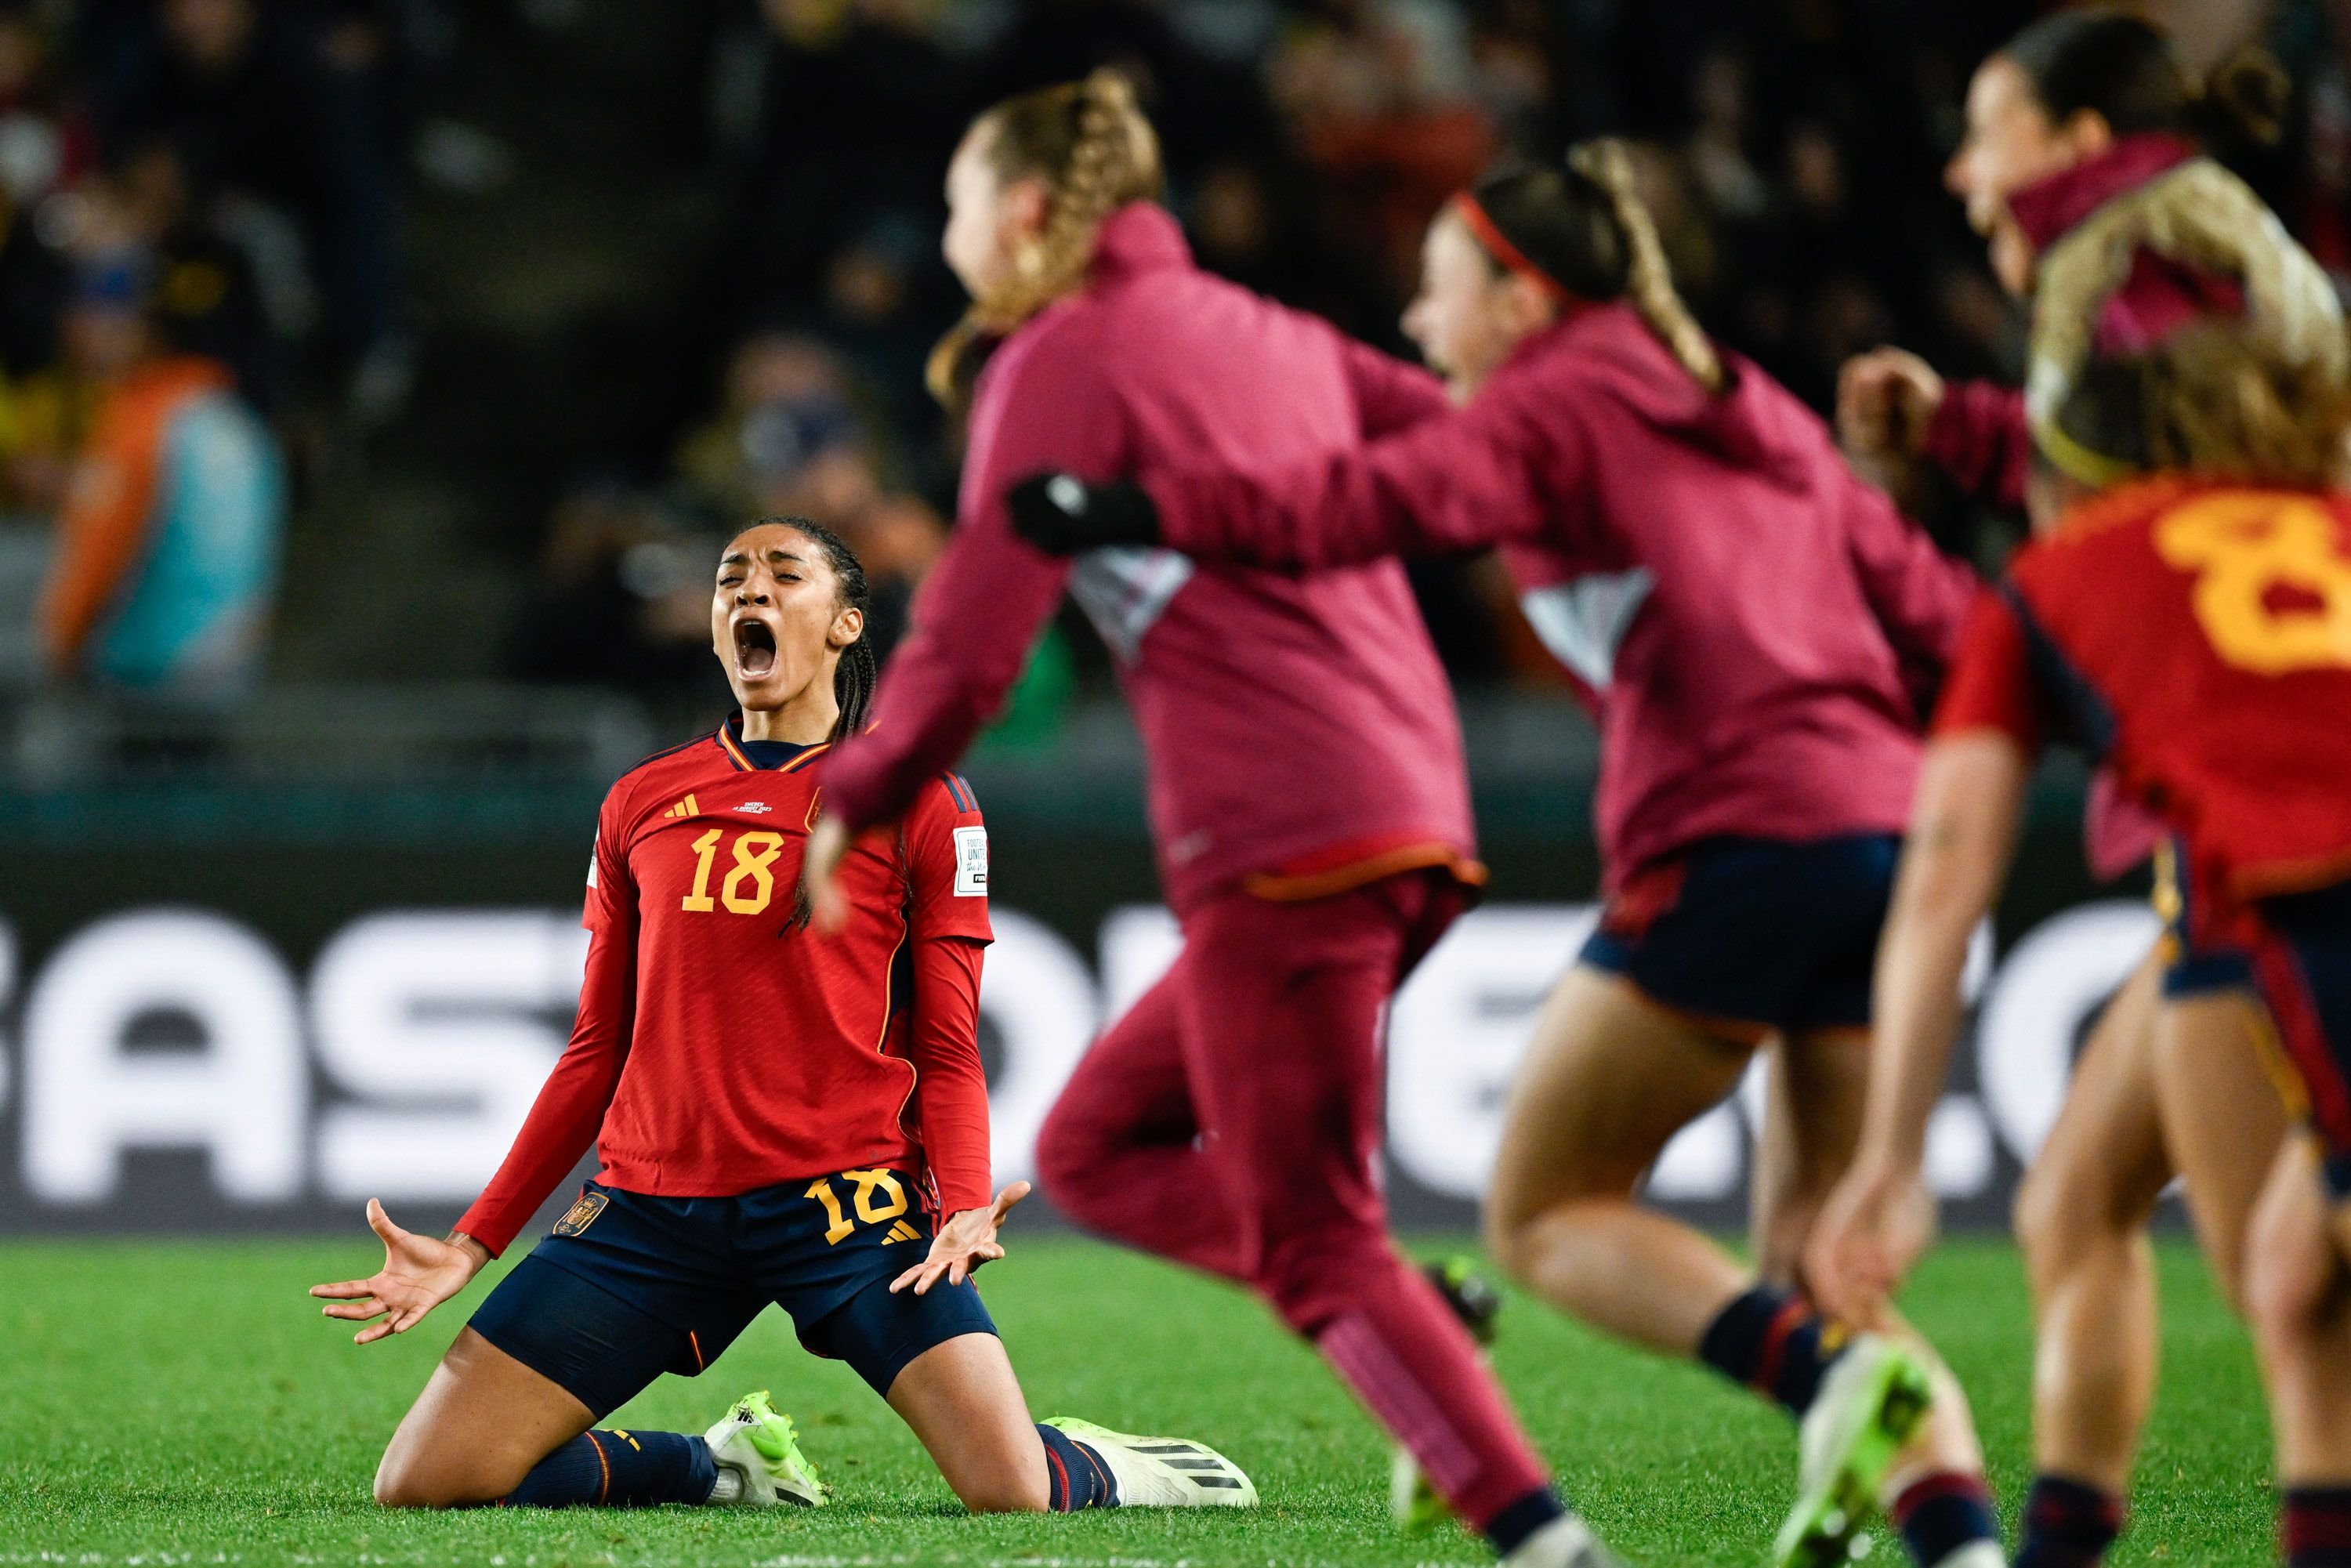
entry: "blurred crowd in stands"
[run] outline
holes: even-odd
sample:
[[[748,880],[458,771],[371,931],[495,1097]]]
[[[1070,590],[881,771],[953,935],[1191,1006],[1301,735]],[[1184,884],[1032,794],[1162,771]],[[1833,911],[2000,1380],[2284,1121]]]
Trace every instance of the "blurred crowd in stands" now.
[[[1628,134],[1685,291],[1708,326],[1824,409],[1845,356],[1896,341],[1955,373],[2015,374],[2020,323],[1939,181],[1973,65],[2043,6],[2015,0],[1927,6],[1898,0],[696,0],[713,212],[705,277],[645,277],[643,288],[708,291],[705,393],[654,435],[661,459],[580,465],[552,487],[538,563],[520,570],[505,675],[705,693],[707,587],[713,538],[750,515],[803,510],[838,528],[867,560],[886,643],[947,535],[959,435],[922,392],[921,362],[962,303],[937,255],[946,159],[971,114],[998,97],[1113,62],[1131,71],[1164,137],[1176,206],[1204,264],[1394,349],[1424,225],[1443,198],[1499,158],[1550,158],[1588,134]],[[477,14],[434,0],[0,0],[0,511],[62,532],[43,613],[51,664],[128,684],[155,676],[169,634],[120,635],[144,593],[170,612],[218,617],[189,655],[210,682],[234,643],[249,680],[288,506],[319,433],[396,417],[414,363],[398,214],[436,48],[459,49]],[[2351,0],[2208,0],[2199,48],[2260,38],[2283,57],[2299,89],[2289,136],[2252,178],[2325,263],[2351,284]],[[1466,679],[1537,678],[1548,667],[1491,580],[1475,563],[1419,571],[1424,605],[1448,663]],[[1029,695],[1045,707],[1098,653],[1071,626],[1044,652]],[[597,26],[591,0],[480,0],[542,26]],[[134,580],[176,559],[225,565],[212,593]],[[1978,518],[1932,518],[1947,544],[1981,553]],[[112,540],[111,568],[68,560],[78,538]]]
[[[548,559],[574,579],[538,606],[523,643],[557,668],[699,675],[704,551],[667,555],[662,541],[763,510],[810,509],[845,531],[898,604],[939,549],[952,506],[956,435],[920,390],[923,356],[961,302],[936,257],[944,158],[974,110],[1004,95],[1116,62],[1136,77],[1165,143],[1176,205],[1205,265],[1402,351],[1395,317],[1412,287],[1421,232],[1442,199],[1499,158],[1550,158],[1583,135],[1629,134],[1682,285],[1709,327],[1826,411],[1842,361],[1878,343],[1900,342],[1955,373],[2016,375],[2021,323],[1940,181],[1973,65],[2043,6],[2013,3],[1929,7],[1874,0],[760,0],[718,37],[716,112],[731,167],[730,296],[744,330],[703,425],[679,443],[675,470],[658,489],[584,488],[558,506]],[[2205,15],[2225,46],[2258,37],[2284,57],[2301,89],[2294,131],[2271,163],[2247,171],[2339,277],[2351,278],[2351,0],[2289,0],[2280,8],[2222,4]],[[1425,613],[1458,677],[1544,681],[1551,669],[1489,570],[1471,562],[1417,570]],[[1989,553],[1981,518],[1955,514],[1931,520],[1951,549]],[[602,540],[604,566],[584,570],[583,535]],[[1083,632],[1058,629],[1086,657]]]

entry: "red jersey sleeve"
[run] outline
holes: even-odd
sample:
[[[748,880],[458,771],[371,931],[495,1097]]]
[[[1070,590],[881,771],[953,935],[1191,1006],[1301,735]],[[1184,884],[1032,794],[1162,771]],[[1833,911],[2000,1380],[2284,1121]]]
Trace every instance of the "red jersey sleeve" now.
[[[1938,737],[1989,728],[2008,735],[2029,753],[2038,750],[2049,730],[2047,699],[2032,668],[2025,628],[2015,611],[1997,590],[1987,588],[1979,592],[1959,635],[1959,647],[1931,725],[1931,733]]]
[[[1195,557],[1278,568],[1330,568],[1402,555],[1450,554],[1539,536],[1552,526],[1560,497],[1579,488],[1584,469],[1581,424],[1552,400],[1498,381],[1468,407],[1421,422],[1397,434],[1302,465],[1268,472],[1163,470],[1142,480],[1156,506],[1165,543]]]
[[[594,1143],[619,1083],[633,1029],[638,921],[634,884],[627,871],[622,809],[626,789],[617,785],[604,804],[591,862],[584,921],[591,934],[579,1005],[569,1040],[501,1166],[455,1228],[480,1241],[495,1256],[500,1255]]]
[[[1048,321],[1033,323],[1004,346],[983,373],[976,401],[955,534],[914,600],[908,632],[883,674],[869,732],[837,745],[820,765],[828,808],[852,831],[893,819],[907,808],[925,781],[952,764],[1001,705],[1060,600],[1071,563],[1044,555],[1013,535],[1004,497],[1010,485],[1034,473],[1062,468],[1090,479],[1111,479],[1125,467],[1125,419],[1098,362]]]
[[[977,1045],[978,995],[985,945],[993,938],[987,914],[987,855],[985,826],[967,783],[949,773],[925,788],[906,820],[904,842],[909,891],[908,917],[915,987],[908,1051],[917,1071],[915,1105],[925,1159],[946,1214],[987,1205],[992,1198],[990,1134],[986,1078]]]

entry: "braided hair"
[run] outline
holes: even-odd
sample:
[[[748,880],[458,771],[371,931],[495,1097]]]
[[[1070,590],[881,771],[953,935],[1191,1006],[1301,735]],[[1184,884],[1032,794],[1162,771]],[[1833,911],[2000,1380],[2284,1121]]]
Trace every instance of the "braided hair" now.
[[[1564,165],[1516,168],[1489,176],[1474,188],[1470,196],[1497,231],[1546,277],[1577,298],[1599,303],[1628,298],[1645,323],[1688,373],[1712,394],[1725,391],[1729,378],[1718,350],[1679,297],[1652,215],[1637,191],[1631,159],[1624,141],[1607,137],[1571,147]]]
[[[931,356],[925,381],[941,402],[955,407],[966,395],[978,349],[1008,334],[1050,303],[1082,285],[1102,221],[1131,202],[1160,200],[1165,189],[1158,139],[1138,105],[1132,83],[1116,69],[1103,68],[1079,81],[1044,88],[1001,101],[974,121],[999,183],[1041,180],[1050,191],[1048,211],[1034,249],[1024,254],[1010,284],[989,298],[976,298],[961,321],[940,342]]]

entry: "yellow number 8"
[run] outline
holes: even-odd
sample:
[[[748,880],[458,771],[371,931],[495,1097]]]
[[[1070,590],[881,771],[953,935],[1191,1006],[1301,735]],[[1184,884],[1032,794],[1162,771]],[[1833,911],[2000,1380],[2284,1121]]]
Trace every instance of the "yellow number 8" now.
[[[2198,572],[2190,603],[2218,655],[2233,665],[2273,675],[2316,668],[2351,666],[2351,562],[2342,555],[2334,515],[2315,502],[2232,491],[2191,503],[2164,517],[2155,531],[2154,546],[2167,564]],[[2281,588],[2317,600],[2315,607],[2277,608],[2270,596]]]
[[[780,834],[770,831],[749,831],[737,836],[734,845],[735,864],[721,887],[721,901],[730,912],[753,915],[767,908],[774,892],[773,864],[779,854],[783,840]],[[746,896],[741,891],[747,881],[757,881],[757,896]]]

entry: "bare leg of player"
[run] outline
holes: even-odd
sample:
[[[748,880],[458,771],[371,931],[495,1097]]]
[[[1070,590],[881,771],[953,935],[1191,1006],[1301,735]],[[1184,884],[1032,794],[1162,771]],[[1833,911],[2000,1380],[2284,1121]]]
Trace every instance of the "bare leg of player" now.
[[[494,1346],[469,1327],[462,1330],[392,1437],[374,1480],[375,1501],[388,1507],[446,1508],[489,1502],[512,1493],[539,1461],[593,1426],[593,1412],[560,1385]]]
[[[1485,1210],[1487,1240],[1497,1260],[1535,1293],[1589,1323],[1655,1351],[1690,1356],[1714,1318],[1751,1282],[1749,1271],[1703,1233],[1635,1201],[1637,1186],[1673,1135],[1734,1089],[1752,1053],[1750,1046],[1713,1035],[1653,1005],[1623,979],[1580,965],[1568,972],[1547,1001],[1508,1099],[1502,1139]]]
[[[2071,1478],[2120,1497],[2151,1398],[2157,1357],[2156,1284],[2146,1225],[2172,1174],[2156,1103],[2153,1045],[2161,967],[2151,956],[2108,1004],[2082,1054],[2058,1120],[2018,1191],[2014,1219],[2035,1301],[2034,1431],[2040,1473]]]
[[[2153,1045],[2156,1083],[2165,1143],[2185,1181],[2186,1202],[2207,1263],[2224,1295],[2241,1314],[2246,1311],[2247,1232],[2291,1124],[2280,1086],[2293,1078],[2272,1038],[2267,1014],[2251,992],[2229,992],[2166,1001],[2156,1016]]]
[[[1858,1140],[1868,1069],[1868,1037],[1858,1030],[1834,1030],[1775,1039],[1765,1051],[1765,1115],[1756,1136],[1750,1192],[1750,1237],[1756,1269],[1763,1279],[1790,1289],[1801,1289],[1801,1260],[1817,1217],[1835,1182],[1849,1166]]]
[[[2351,1523],[2351,1274],[2335,1234],[2344,1217],[2330,1213],[2320,1181],[2316,1140],[2307,1134],[2296,1134],[2281,1152],[2255,1214],[2249,1245],[2248,1301],[2276,1432],[2279,1486],[2284,1500],[2283,1540],[2288,1563],[2319,1563],[2339,1551],[2346,1523]]]
[[[892,1383],[885,1398],[923,1444],[956,1495],[974,1512],[1043,1511],[1050,1505],[1047,1455],[1002,1343],[992,1334],[970,1333],[936,1344],[907,1364]]]
[[[1546,1005],[1511,1093],[1487,1214],[1488,1243],[1499,1260],[1538,1294],[1589,1322],[1658,1352],[1698,1357],[1802,1416],[1812,1410],[1849,1340],[1790,1292],[1761,1282],[1702,1233],[1635,1201],[1636,1186],[1673,1135],[1731,1091],[1752,1051],[1656,1005],[1625,979],[1578,965],[1563,978]],[[1997,1561],[1997,1529],[1980,1479],[1980,1459],[1956,1388],[1938,1374],[1947,1409],[1926,1428],[1928,1449],[1904,1455],[1905,1500],[1896,1519],[1915,1553],[1925,1563]],[[1834,1552],[1855,1522],[1844,1493],[1857,1488],[1864,1507],[1887,1475],[1891,1451],[1865,1462],[1807,1463],[1805,1496],[1781,1544],[1782,1561],[1807,1561],[1813,1550]],[[1861,1082],[1849,1072],[1845,1096],[1835,1096],[1794,1169],[1830,1169],[1858,1113]],[[1799,1070],[1807,1079],[1853,1066],[1823,1040],[1803,1042]],[[1885,1440],[1855,1427],[1807,1448],[1861,1456]],[[1876,1377],[1885,1352],[1876,1343],[1847,1369]],[[1877,1423],[1879,1393],[1871,1391],[1864,1427]],[[1847,1403],[1841,1395],[1822,1402],[1824,1414]]]

